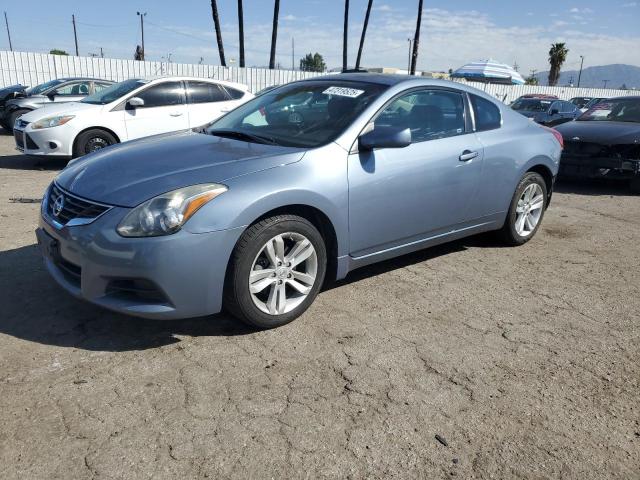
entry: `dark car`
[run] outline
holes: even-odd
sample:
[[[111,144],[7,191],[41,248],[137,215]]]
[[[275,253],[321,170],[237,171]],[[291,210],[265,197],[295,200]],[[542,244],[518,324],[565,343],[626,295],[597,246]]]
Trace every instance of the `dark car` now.
[[[107,79],[79,78],[62,78],[53,80],[15,93],[13,97],[4,103],[0,102],[0,123],[7,131],[12,131],[15,120],[22,115],[50,103],[58,103],[78,101],[90,94],[97,92],[115,83]]]
[[[563,136],[565,147],[563,151],[559,176],[566,178],[606,178],[630,180],[633,190],[640,193],[640,96],[629,96],[609,99],[600,102],[572,122],[556,127]]]
[[[581,109],[585,108],[594,98],[595,97],[587,97],[581,96],[579,97],[573,97],[568,101],[572,103]]]
[[[568,122],[574,119],[581,113],[579,108],[571,102],[560,100],[556,100],[545,98],[525,98],[521,97],[512,104],[510,108],[542,125],[549,126],[553,126]]]

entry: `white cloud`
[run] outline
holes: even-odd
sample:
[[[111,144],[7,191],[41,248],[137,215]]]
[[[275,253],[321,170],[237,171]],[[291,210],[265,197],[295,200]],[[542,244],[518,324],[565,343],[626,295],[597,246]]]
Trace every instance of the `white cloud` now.
[[[294,21],[298,19],[297,17],[291,14],[289,14],[282,17],[282,20],[287,21]]]
[[[621,7],[624,8],[631,8],[636,7],[638,6],[638,2],[637,2],[633,1],[635,2],[630,2],[622,4]]]

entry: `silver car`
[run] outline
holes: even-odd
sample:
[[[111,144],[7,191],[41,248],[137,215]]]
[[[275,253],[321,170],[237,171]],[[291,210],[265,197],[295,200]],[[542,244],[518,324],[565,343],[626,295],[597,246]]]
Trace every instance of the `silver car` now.
[[[17,118],[29,112],[46,105],[54,103],[62,103],[78,101],[91,94],[99,92],[113,84],[114,81],[90,78],[73,77],[55,79],[28,89],[13,99],[7,101],[0,107],[0,123],[6,130],[11,131]]]
[[[174,319],[214,314],[224,308],[239,318],[260,328],[277,327],[298,318],[311,304],[325,281],[340,279],[356,268],[423,248],[495,229],[509,245],[520,245],[534,237],[548,205],[559,163],[562,137],[552,130],[541,127],[476,89],[454,83],[410,77],[346,73],[296,82],[260,95],[216,121],[204,134],[189,131],[147,138],[110,147],[76,160],[60,173],[44,195],[38,238],[50,275],[73,295],[118,312],[152,318]],[[325,113],[301,117],[295,99],[306,102],[310,96]],[[271,105],[288,105],[292,116],[279,107],[277,115],[269,115]]]

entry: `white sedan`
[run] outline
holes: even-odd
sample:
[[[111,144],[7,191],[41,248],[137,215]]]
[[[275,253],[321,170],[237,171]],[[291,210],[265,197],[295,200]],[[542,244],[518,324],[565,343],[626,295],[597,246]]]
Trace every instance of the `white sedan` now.
[[[244,85],[211,79],[183,77],[165,77],[154,79],[131,79],[113,85],[76,103],[47,106],[19,117],[14,126],[14,136],[18,150],[30,155],[65,157],[78,157],[113,144],[144,137],[203,126],[254,97]]]

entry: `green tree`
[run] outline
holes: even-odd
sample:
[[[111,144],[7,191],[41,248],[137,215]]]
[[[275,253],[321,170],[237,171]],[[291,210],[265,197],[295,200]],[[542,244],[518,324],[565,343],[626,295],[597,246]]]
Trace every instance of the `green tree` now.
[[[316,52],[314,55],[310,53],[300,60],[300,70],[304,71],[317,72],[322,72],[326,70],[326,65],[322,55]]]
[[[525,79],[525,84],[528,85],[539,85],[539,81],[538,78],[532,75]]]
[[[559,80],[561,67],[565,61],[569,51],[566,47],[566,43],[556,43],[551,45],[549,52],[549,56],[550,70],[548,78],[548,82],[549,86],[556,86]]]
[[[62,55],[66,56],[70,55],[65,51],[60,49],[53,49],[51,50],[50,50],[49,54],[56,55]]]

